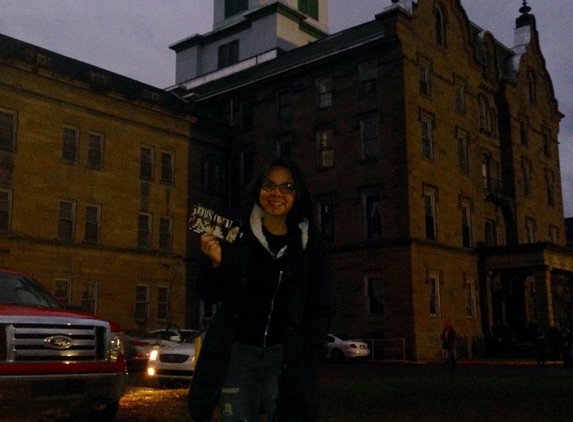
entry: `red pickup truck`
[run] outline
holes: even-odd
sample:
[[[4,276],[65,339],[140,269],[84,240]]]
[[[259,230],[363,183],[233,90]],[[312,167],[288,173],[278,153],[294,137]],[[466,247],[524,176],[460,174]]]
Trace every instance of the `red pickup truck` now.
[[[39,415],[72,416],[74,420],[109,421],[115,419],[120,399],[124,395],[127,378],[126,364],[123,352],[123,335],[118,325],[113,322],[102,320],[92,315],[71,310],[65,307],[34,279],[21,273],[0,269],[0,417]]]

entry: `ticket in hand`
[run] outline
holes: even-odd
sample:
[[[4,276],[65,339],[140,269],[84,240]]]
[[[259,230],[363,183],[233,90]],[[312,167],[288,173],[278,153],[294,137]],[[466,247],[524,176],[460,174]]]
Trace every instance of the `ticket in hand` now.
[[[233,243],[242,236],[241,227],[239,223],[218,214],[212,210],[199,205],[195,205],[192,210],[188,224],[188,228],[193,231],[200,234],[207,233],[211,233],[218,239]]]

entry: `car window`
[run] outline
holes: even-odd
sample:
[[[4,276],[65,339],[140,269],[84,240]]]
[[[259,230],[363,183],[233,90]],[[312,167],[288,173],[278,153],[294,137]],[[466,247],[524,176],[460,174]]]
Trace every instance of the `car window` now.
[[[36,306],[60,309],[64,307],[55,299],[42,287],[38,283],[31,279],[20,274],[4,273],[0,273],[0,304],[8,304],[26,306]]]

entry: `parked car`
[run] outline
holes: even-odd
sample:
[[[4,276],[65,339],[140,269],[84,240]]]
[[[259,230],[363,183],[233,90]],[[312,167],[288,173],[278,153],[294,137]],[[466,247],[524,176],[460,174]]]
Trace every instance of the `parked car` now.
[[[143,335],[136,335],[132,333],[126,335],[126,357],[128,368],[130,372],[136,372],[145,371],[149,357],[150,352],[155,348],[159,348],[169,345],[176,345],[182,343],[187,338],[195,334],[198,330],[190,329],[179,329],[176,325],[172,325],[168,328],[164,329],[157,329]]]
[[[367,343],[359,339],[351,339],[353,340],[344,339],[340,336],[329,334],[327,337],[327,349],[328,347],[327,357],[336,362],[340,362],[346,359],[363,359],[368,357],[371,353],[370,349]]]
[[[93,421],[113,421],[118,409],[119,402],[125,391],[127,379],[126,365],[123,346],[124,338],[119,326],[114,322],[100,319],[93,315],[70,309],[62,304],[33,278],[21,273],[0,269],[0,415],[7,418],[29,416],[71,416],[74,421],[84,416]]]
[[[168,387],[180,382],[187,382],[192,379],[195,367],[196,359],[195,347],[197,338],[202,336],[203,332],[197,332],[189,337],[182,343],[174,345],[168,345],[160,348],[156,348],[151,351],[147,367],[147,374],[151,379],[156,379],[159,385]]]

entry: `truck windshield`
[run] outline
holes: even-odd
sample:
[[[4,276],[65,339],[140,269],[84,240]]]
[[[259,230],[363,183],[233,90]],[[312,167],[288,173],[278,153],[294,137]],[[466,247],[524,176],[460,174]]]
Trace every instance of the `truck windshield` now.
[[[37,306],[53,308],[62,308],[62,305],[56,300],[42,287],[38,283],[31,279],[19,274],[6,273],[0,272],[0,305],[5,304],[29,306]]]

